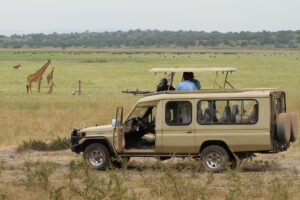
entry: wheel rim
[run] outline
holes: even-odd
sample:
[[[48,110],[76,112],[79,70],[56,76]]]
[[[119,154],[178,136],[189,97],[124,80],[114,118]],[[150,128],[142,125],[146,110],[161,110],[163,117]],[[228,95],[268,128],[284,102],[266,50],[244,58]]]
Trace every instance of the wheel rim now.
[[[88,155],[88,159],[91,165],[98,167],[102,165],[104,161],[105,157],[104,152],[99,150],[95,150],[91,151]]]
[[[223,160],[222,155],[217,152],[212,152],[208,154],[207,155],[205,161],[206,165],[210,168],[213,169],[217,169],[221,167],[223,162]]]

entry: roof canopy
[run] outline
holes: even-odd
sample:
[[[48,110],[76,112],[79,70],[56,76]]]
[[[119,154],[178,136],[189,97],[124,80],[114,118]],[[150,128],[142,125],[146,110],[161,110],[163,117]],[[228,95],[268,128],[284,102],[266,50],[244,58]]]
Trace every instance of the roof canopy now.
[[[148,71],[150,72],[233,72],[237,70],[236,68],[228,67],[226,68],[153,68]]]

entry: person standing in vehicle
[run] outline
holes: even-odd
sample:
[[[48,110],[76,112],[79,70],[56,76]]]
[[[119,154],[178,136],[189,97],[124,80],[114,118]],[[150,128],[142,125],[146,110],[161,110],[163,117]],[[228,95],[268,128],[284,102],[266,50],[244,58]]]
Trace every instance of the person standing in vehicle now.
[[[174,90],[174,87],[170,85],[169,87],[168,82],[166,78],[162,78],[160,82],[157,87],[156,92],[157,92],[163,91]]]
[[[197,90],[195,83],[194,84],[191,80],[191,76],[189,72],[184,72],[183,77],[183,81],[178,84],[175,90]]]
[[[192,81],[195,85],[198,91],[199,90],[201,89],[201,86],[200,81],[194,78],[194,73],[193,72],[189,72],[189,74],[191,78],[191,83]]]

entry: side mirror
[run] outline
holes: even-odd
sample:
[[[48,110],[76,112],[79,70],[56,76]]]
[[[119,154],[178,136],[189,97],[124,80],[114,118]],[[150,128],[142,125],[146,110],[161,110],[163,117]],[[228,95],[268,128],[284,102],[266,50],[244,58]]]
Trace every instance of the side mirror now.
[[[116,126],[117,122],[116,124],[117,120],[116,119],[112,119],[112,126],[115,127],[116,127]]]

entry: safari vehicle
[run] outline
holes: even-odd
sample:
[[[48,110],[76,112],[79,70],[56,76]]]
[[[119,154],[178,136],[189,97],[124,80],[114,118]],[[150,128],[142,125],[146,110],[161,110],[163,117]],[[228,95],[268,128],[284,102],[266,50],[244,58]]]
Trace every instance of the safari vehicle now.
[[[285,92],[277,89],[225,89],[226,84],[232,86],[227,79],[228,73],[235,71],[235,68],[212,68],[204,69],[169,68],[165,69],[154,69],[150,71],[161,72],[177,72],[190,71],[194,72],[205,71],[215,71],[217,77],[219,72],[226,73],[223,87],[214,80],[214,87],[219,85],[219,89],[187,91],[168,91],[147,94],[142,98],[138,100],[136,104],[126,117],[123,117],[123,107],[117,107],[116,117],[111,125],[90,127],[81,129],[74,129],[71,134],[72,152],[82,153],[88,164],[99,170],[104,170],[111,164],[119,164],[114,158],[120,158],[127,160],[131,157],[156,157],[163,160],[173,157],[192,157],[200,160],[205,168],[214,172],[224,170],[228,165],[235,166],[240,160],[250,156],[254,153],[276,153],[287,150],[292,142],[296,141],[297,131],[297,121],[295,113],[286,113],[286,99]],[[174,73],[170,76],[173,80]]]

